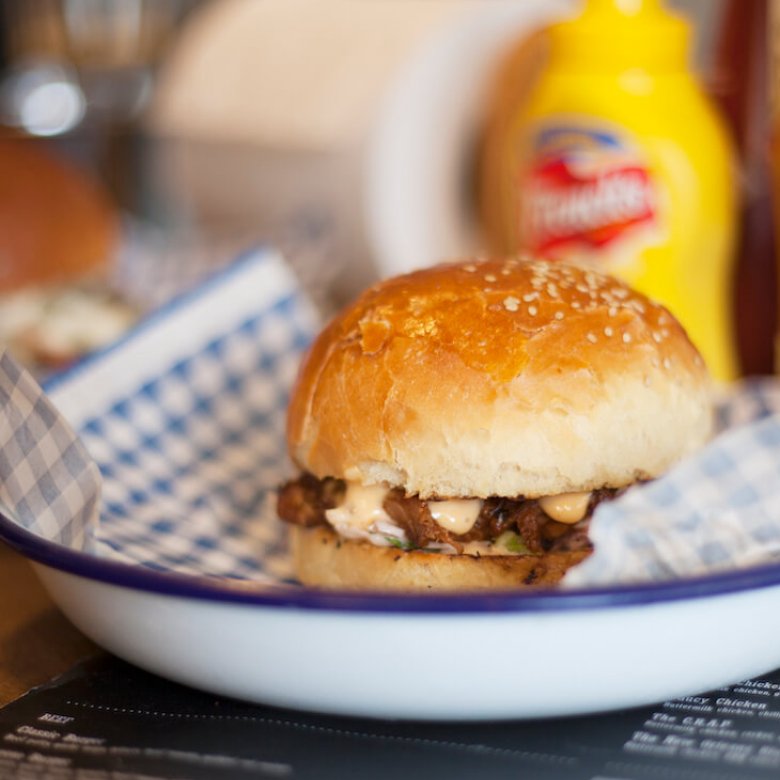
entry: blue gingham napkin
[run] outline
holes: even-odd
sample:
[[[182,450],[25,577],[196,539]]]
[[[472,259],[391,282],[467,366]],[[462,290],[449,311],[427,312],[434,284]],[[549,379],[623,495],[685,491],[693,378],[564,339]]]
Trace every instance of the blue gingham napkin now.
[[[695,456],[685,460],[660,479],[631,490],[616,501],[600,505],[590,523],[590,537],[595,545],[593,555],[565,576],[566,587],[665,580],[708,573],[780,560],[780,382],[770,379],[739,384],[718,406],[719,435]]]
[[[303,350],[319,326],[319,319],[284,260],[274,252],[259,249],[151,316],[119,343],[47,385],[47,393],[99,467],[102,483],[102,509],[99,523],[87,531],[95,554],[163,570],[205,575],[279,581],[288,577],[283,527],[271,517],[274,491],[288,470],[283,433],[288,394]],[[49,534],[33,517],[28,527],[37,533]],[[67,544],[71,532],[54,537]]]
[[[0,358],[0,396],[4,409],[0,447],[0,504],[8,518],[48,540],[94,554],[160,570],[268,582],[290,582],[284,527],[274,516],[275,488],[290,473],[284,445],[284,421],[288,395],[302,352],[320,325],[317,313],[282,257],[271,251],[257,250],[149,317],[122,341],[47,384],[46,393],[6,355]],[[600,507],[591,523],[596,552],[565,578],[568,587],[675,577],[780,559],[780,382],[769,380],[740,385],[718,405],[722,432],[707,448],[653,483],[633,489],[617,501]]]
[[[100,499],[100,476],[96,466],[83,445],[30,375],[5,352],[0,357],[0,404],[2,408],[2,422],[0,426],[0,506],[8,518],[43,537],[80,550],[90,549],[91,535],[97,525]]]

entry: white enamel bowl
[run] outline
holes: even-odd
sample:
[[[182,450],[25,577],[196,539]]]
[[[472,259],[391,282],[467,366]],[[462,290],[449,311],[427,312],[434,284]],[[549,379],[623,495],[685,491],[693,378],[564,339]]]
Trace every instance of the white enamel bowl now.
[[[406,719],[465,720],[548,717],[626,708],[696,693],[755,676],[780,666],[780,566],[774,565],[741,572],[664,584],[593,590],[433,596],[330,593],[288,586],[264,587],[243,582],[164,573],[91,556],[50,543],[0,517],[0,538],[30,558],[54,600],[74,624],[101,646],[140,667],[194,687],[255,702],[337,714]]]

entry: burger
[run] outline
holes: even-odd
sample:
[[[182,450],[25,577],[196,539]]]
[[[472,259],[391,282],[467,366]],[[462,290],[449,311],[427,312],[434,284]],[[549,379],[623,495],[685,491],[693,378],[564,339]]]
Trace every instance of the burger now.
[[[120,219],[116,205],[98,181],[39,140],[10,136],[0,138],[0,344],[9,348],[16,358],[40,375],[63,367],[87,352],[116,338],[136,319],[136,311],[110,286],[108,269],[119,247]]]
[[[278,516],[289,524],[295,574],[304,585],[329,588],[415,591],[509,589],[553,585],[593,551],[587,528],[595,508],[636,484],[656,477],[708,439],[712,425],[710,380],[702,358],[669,311],[614,278],[588,269],[531,258],[516,257],[447,263],[379,282],[336,316],[313,343],[301,367],[289,404],[287,435],[289,452],[301,475],[279,488]]]

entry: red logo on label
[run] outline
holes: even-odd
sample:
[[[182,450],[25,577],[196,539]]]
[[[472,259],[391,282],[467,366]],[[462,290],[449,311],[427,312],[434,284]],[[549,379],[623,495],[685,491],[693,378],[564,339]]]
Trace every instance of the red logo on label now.
[[[644,166],[623,159],[619,162],[606,158],[597,165],[573,165],[564,153],[553,158],[546,157],[532,170],[523,184],[521,215],[524,245],[535,251],[554,254],[556,249],[574,244],[593,250],[605,247],[619,237],[637,226],[653,222],[655,216],[654,187]]]

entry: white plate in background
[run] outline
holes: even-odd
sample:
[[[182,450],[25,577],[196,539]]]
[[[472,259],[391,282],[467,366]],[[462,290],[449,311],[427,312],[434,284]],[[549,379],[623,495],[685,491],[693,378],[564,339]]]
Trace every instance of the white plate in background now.
[[[509,46],[548,22],[571,12],[573,4],[568,0],[497,0],[476,5],[449,21],[404,63],[387,91],[368,145],[369,153],[366,168],[366,225],[381,275],[392,275],[472,252],[478,245],[474,198],[475,149],[487,91],[498,62]]]

